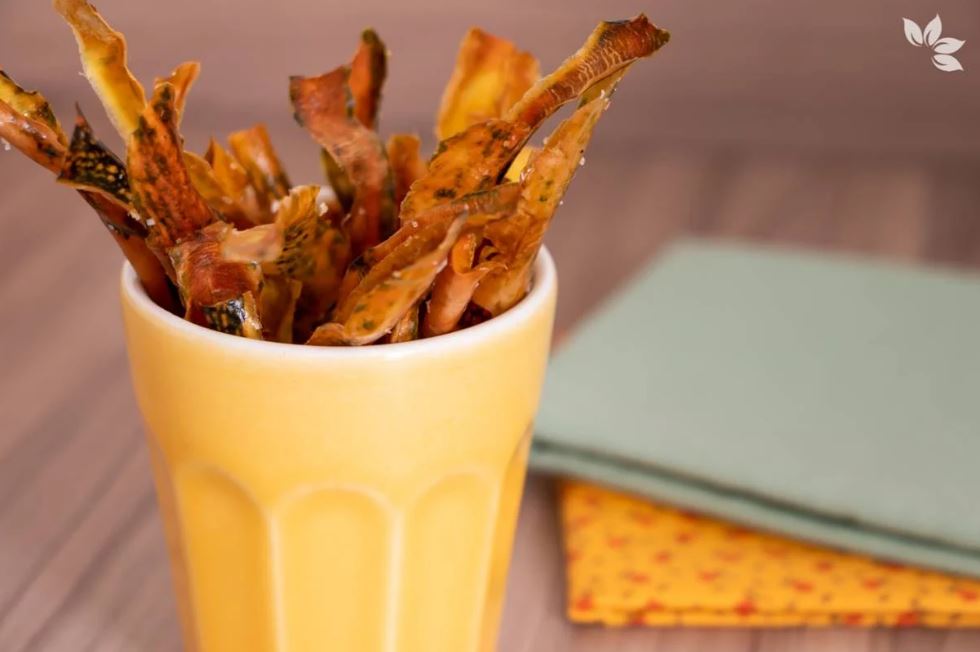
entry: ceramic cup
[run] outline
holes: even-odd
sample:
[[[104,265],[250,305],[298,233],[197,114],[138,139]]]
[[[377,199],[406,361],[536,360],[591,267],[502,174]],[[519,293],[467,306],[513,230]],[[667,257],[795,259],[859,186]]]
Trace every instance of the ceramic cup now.
[[[163,516],[186,649],[201,652],[459,652],[494,650],[533,422],[548,355],[556,295],[556,275],[551,257],[542,249],[530,294],[509,312],[482,324],[443,336],[406,343],[355,348],[315,347],[254,341],[210,331],[180,319],[151,303],[128,265],[122,273],[122,302],[132,377],[146,428],[160,509]]]

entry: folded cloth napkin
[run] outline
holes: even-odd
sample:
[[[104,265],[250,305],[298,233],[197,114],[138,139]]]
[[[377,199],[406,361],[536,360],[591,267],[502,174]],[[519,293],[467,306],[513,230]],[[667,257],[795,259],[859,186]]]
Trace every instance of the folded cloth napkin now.
[[[561,507],[568,572],[567,614],[573,621],[608,625],[785,626],[803,625],[980,627],[980,582],[836,551],[772,535],[577,482],[565,482],[561,489]]]
[[[576,330],[552,361],[537,423],[532,462],[536,468],[606,484],[745,525],[878,557],[980,577],[980,279],[969,274],[740,245],[691,242],[675,246]]]

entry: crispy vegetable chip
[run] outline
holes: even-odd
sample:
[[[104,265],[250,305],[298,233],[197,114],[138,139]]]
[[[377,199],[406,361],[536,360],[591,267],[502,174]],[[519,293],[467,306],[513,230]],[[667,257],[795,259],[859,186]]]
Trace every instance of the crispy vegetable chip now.
[[[301,329],[307,338],[315,325],[323,321],[327,311],[334,302],[342,273],[349,260],[348,246],[340,231],[333,226],[328,217],[321,216],[319,202],[320,188],[316,186],[297,187],[282,201],[274,223],[228,234],[222,244],[222,254],[226,260],[261,264],[265,273],[279,279],[297,281],[296,297],[292,299],[288,327],[281,316],[270,319],[260,310],[267,337],[284,342],[287,330],[291,341],[294,330]],[[260,300],[260,308],[268,303],[282,304],[285,291],[281,284],[275,290],[277,298],[274,302],[265,296],[270,290],[264,287]],[[294,326],[294,315],[299,317]]]
[[[365,252],[362,257],[365,264],[373,265],[384,258],[411,234],[432,223],[452,220],[463,205],[473,215],[489,215],[497,217],[502,207],[507,205],[506,201],[510,195],[519,192],[517,184],[505,184],[488,191],[484,189],[469,193],[458,199],[443,199],[426,210],[414,215],[412,219],[404,222],[401,228],[387,240]]]
[[[273,262],[276,272],[301,281],[309,279],[315,269],[315,248],[317,244],[317,224],[319,213],[317,202],[319,186],[302,186],[293,189],[282,201],[276,216],[275,223],[283,233],[283,246],[281,255]]]
[[[306,343],[314,345],[362,345],[371,343],[386,335],[424,294],[446,262],[446,257],[461,232],[467,216],[463,213],[449,225],[433,224],[412,235],[364,278],[357,290],[348,297],[351,306],[344,311],[342,321],[328,323],[318,328]]]
[[[651,24],[645,16],[641,15],[632,20],[600,24],[580,50],[560,66],[555,72],[536,83],[519,102],[509,109],[502,120],[491,120],[476,124],[440,144],[440,150],[430,163],[427,174],[414,184],[402,205],[400,220],[402,224],[415,219],[419,212],[442,200],[494,185],[535,129],[564,103],[576,98],[596,83],[629,65],[639,58],[650,54],[667,42],[669,35]]]
[[[54,172],[58,172],[66,152],[58,133],[43,122],[26,117],[5,101],[0,100],[0,137],[38,164]]]
[[[439,230],[434,231],[429,227],[438,227],[444,232],[448,229],[449,225],[463,219],[462,225],[475,218],[502,217],[515,209],[520,196],[521,189],[518,184],[505,184],[484,192],[476,193],[458,200],[440,205],[429,212],[425,221],[402,229],[399,233],[403,234],[390,254],[379,260],[368,270],[356,288],[344,297],[334,314],[334,321],[346,322],[356,311],[364,293],[372,290],[380,277],[394,273],[407,262],[405,259],[414,249],[406,243],[413,242],[426,242],[418,237],[421,232],[428,232],[430,240]]]
[[[490,272],[501,265],[496,261],[488,261],[475,265],[476,253],[482,237],[482,233],[466,233],[458,240],[450,254],[449,263],[437,276],[431,294],[422,331],[424,337],[430,337],[450,332],[456,328],[481,280]]]
[[[249,129],[232,133],[228,139],[235,157],[248,176],[248,180],[255,190],[260,206],[266,211],[276,200],[287,196],[291,185],[272,146],[266,127],[261,123]]]
[[[259,208],[254,188],[249,184],[245,171],[221,149],[222,153],[216,156],[219,165],[223,166],[221,173],[209,163],[208,159],[186,151],[183,154],[185,166],[195,188],[213,210],[217,212],[223,220],[232,224],[238,229],[249,229],[258,223],[262,224],[270,220],[267,209]],[[207,154],[211,155],[212,149]]]
[[[314,249],[316,256],[312,276],[304,281],[302,292],[297,307],[294,329],[294,341],[306,341],[316,326],[324,322],[331,308],[338,302],[341,295],[341,284],[352,258],[350,241],[338,224],[339,220],[328,212],[319,217],[317,223],[317,243]]]
[[[132,198],[127,174],[124,163],[97,139],[80,109],[76,104],[76,122],[68,152],[64,160],[57,181],[78,189],[99,193],[127,208],[132,207]]]
[[[354,104],[354,115],[363,126],[376,130],[380,104],[381,90],[387,74],[387,49],[373,28],[362,31],[360,45],[351,63],[350,77],[348,82]]]
[[[575,173],[581,164],[583,153],[590,139],[596,123],[611,101],[607,96],[599,96],[576,111],[572,116],[557,127],[542,150],[533,156],[524,175],[522,195],[516,212],[507,218],[488,225],[485,235],[502,254],[504,266],[492,271],[477,287],[472,300],[495,316],[504,312],[523,298],[530,282],[533,265],[549,222]]]
[[[485,322],[492,319],[493,315],[481,307],[471,302],[464,313],[458,324],[458,329],[465,329]]]
[[[441,143],[439,151],[429,164],[426,174],[413,184],[401,207],[400,220],[402,225],[419,219],[421,213],[434,206],[494,186],[503,171],[524,144],[530,134],[529,128],[494,119],[475,125]]]
[[[302,186],[293,189],[281,202],[274,223],[260,226],[231,234],[223,241],[222,254],[228,260],[239,262],[252,262],[262,264],[266,273],[279,274],[302,281],[308,279],[313,275],[316,266],[317,226],[319,215],[317,200],[319,193],[319,186]]]
[[[243,295],[214,305],[201,307],[204,325],[214,330],[251,339],[261,340],[263,331],[261,322],[258,315],[258,309],[252,292],[247,292]]]
[[[455,68],[443,95],[435,132],[439,140],[444,140],[464,130],[474,124],[493,118],[498,118],[525,94],[539,77],[539,64],[531,54],[519,50],[509,41],[489,34],[477,28],[472,28],[465,36],[460,46]]]
[[[251,225],[261,224],[272,220],[268,206],[264,209],[260,206],[256,190],[250,183],[248,175],[242,167],[216,140],[212,138],[204,158],[211,167],[215,180],[223,191],[226,204],[225,210],[217,209],[231,222],[240,228],[246,228]]]
[[[286,343],[292,342],[294,316],[298,298],[303,285],[298,281],[282,276],[266,276],[261,288],[258,305],[258,314],[262,327],[262,335],[264,340]]]
[[[360,284],[370,270],[371,266],[365,258],[365,256],[368,252],[354,259],[347,268],[345,272],[338,290],[337,305],[340,306],[352,293]],[[397,243],[393,243],[391,247],[393,249],[410,235],[406,233],[404,238],[399,239]],[[386,243],[390,242],[395,239],[393,235]]]
[[[284,244],[283,230],[276,224],[265,224],[246,229],[231,232],[222,240],[222,256],[227,260],[234,262],[271,263],[282,255]]]
[[[109,180],[107,168],[104,175],[109,188],[80,189],[79,193],[94,210],[136,272],[148,295],[162,308],[173,311],[176,307],[176,299],[162,263],[146,245],[146,229],[129,215],[128,202],[122,201],[128,192],[120,178]],[[0,99],[0,136],[27,156],[50,171],[60,175],[69,161],[69,152],[63,144],[65,138],[45,99],[38,92],[25,92],[7,76],[0,73],[0,94],[14,101],[20,110]],[[98,153],[92,154],[107,162],[112,155],[97,141],[86,123],[82,128],[87,132],[72,140],[77,148],[80,141],[98,148]],[[119,175],[126,176],[121,164],[116,158],[110,164],[119,166]]]
[[[628,71],[629,66],[625,66],[614,73],[606,77],[588,88],[581,94],[579,102],[580,107],[588,103],[597,98],[602,97],[612,98],[619,83]]]
[[[382,144],[374,132],[360,123],[352,114],[351,92],[348,86],[350,68],[345,66],[320,76],[308,78],[294,77],[290,79],[290,95],[297,121],[309,131],[313,137],[329,155],[334,165],[346,176],[354,190],[354,196],[351,204],[348,230],[354,251],[358,253],[386,238],[393,230],[395,213],[393,181]]]
[[[183,151],[183,160],[193,186],[210,207],[222,216],[224,220],[240,228],[248,228],[252,223],[243,216],[239,207],[225,191],[218,179],[214,170],[205,158],[191,152]]]
[[[216,222],[196,232],[189,238],[170,248],[168,252],[176,277],[182,300],[189,315],[193,316],[195,311],[236,299],[240,299],[248,292],[253,293],[253,297],[258,293],[262,280],[261,268],[257,264],[227,261],[221,254],[222,242],[232,227],[224,223]]]
[[[346,213],[350,213],[352,209],[354,200],[356,193],[356,188],[345,171],[326,150],[321,148],[320,155],[321,165],[327,179],[341,206]]]
[[[514,182],[519,181],[530,159],[539,148],[531,146],[526,146],[521,150],[508,169],[505,175],[505,180]]]
[[[412,184],[426,172],[426,165],[420,154],[421,141],[417,136],[409,134],[394,134],[389,139],[387,145],[387,154],[390,166],[394,177],[396,206],[400,206]]]
[[[214,212],[193,185],[184,160],[181,140],[175,125],[174,87],[167,82],[157,86],[154,96],[139,119],[139,123],[128,143],[128,170],[136,208],[145,221],[150,234],[150,245],[166,249],[187,238],[216,219]],[[201,305],[209,305],[216,302],[208,302]]]
[[[148,295],[157,305],[171,312],[178,313],[178,298],[168,276],[164,265],[158,257],[148,246],[145,239],[146,234],[145,227],[130,216],[128,210],[115,201],[108,198],[103,194],[79,190],[81,195],[97,214],[136,273]]]
[[[70,143],[44,96],[21,88],[0,69],[0,137],[58,176],[58,182],[75,188],[98,214],[155,302],[201,326],[247,338],[344,346],[410,341],[443,334],[491,319],[524,298],[546,228],[583,156],[595,125],[629,65],[661,48],[670,37],[641,14],[630,20],[600,23],[582,47],[542,80],[537,61],[510,42],[474,28],[464,37],[440,106],[436,132],[441,141],[433,158],[422,161],[419,137],[398,133],[383,143],[376,131],[389,56],[375,31],[366,29],[349,64],[316,77],[290,77],[290,98],[296,119],[319,145],[330,186],[292,186],[262,124],[230,135],[228,152],[213,138],[204,157],[186,151],[179,129],[189,91],[200,73],[199,62],[186,62],[155,82],[150,100],[127,66],[126,42],[86,0],[52,0],[75,34],[85,74],[126,144],[126,165],[99,141],[79,110]],[[527,144],[536,130],[564,104],[578,99],[578,108],[539,149]]]
[[[54,0],[54,6],[70,25],[78,43],[85,75],[101,100],[112,122],[126,142],[139,126],[146,102],[144,90],[127,68],[126,45],[124,37],[110,27],[90,3],[84,0]]]
[[[154,87],[166,82],[172,84],[174,88],[175,100],[176,124],[179,127],[185,108],[187,96],[191,87],[199,75],[201,67],[199,62],[195,61],[181,63],[167,78],[158,78],[155,80]]]
[[[412,341],[418,339],[421,305],[421,300],[409,309],[395,325],[387,337],[387,343],[396,343]]]
[[[652,54],[668,42],[670,33],[651,24],[645,15],[641,14],[633,19],[621,21],[601,22],[578,51],[559,66],[557,70],[536,83],[519,102],[510,108],[504,117],[509,121],[532,126],[537,126],[564,104],[578,97],[597,82],[634,62],[638,59]]]
[[[51,130],[62,144],[68,144],[62,129],[47,100],[38,91],[27,91],[15,83],[4,71],[0,68],[0,101],[7,103],[15,112],[32,121],[41,123]]]

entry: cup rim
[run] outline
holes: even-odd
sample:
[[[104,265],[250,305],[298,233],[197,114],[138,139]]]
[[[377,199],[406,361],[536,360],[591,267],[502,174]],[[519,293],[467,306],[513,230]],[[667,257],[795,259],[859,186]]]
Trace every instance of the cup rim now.
[[[482,323],[443,335],[406,342],[354,347],[322,346],[255,340],[219,332],[192,323],[160,307],[149,298],[130,263],[124,260],[120,282],[123,300],[148,321],[155,322],[170,330],[174,336],[201,341],[216,348],[254,355],[268,355],[279,359],[330,360],[362,360],[444,353],[449,350],[469,347],[504,335],[515,330],[544,308],[557,286],[557,276],[554,260],[546,248],[542,245],[536,259],[531,289],[519,303],[506,312]]]

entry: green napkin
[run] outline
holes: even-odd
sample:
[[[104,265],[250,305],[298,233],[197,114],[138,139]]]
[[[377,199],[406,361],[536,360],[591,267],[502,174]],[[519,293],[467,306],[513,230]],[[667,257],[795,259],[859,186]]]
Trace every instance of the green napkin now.
[[[971,274],[742,245],[689,242],[674,247],[577,329],[550,363],[531,461],[536,468],[590,480],[776,532],[891,559],[980,576],[980,277]]]

